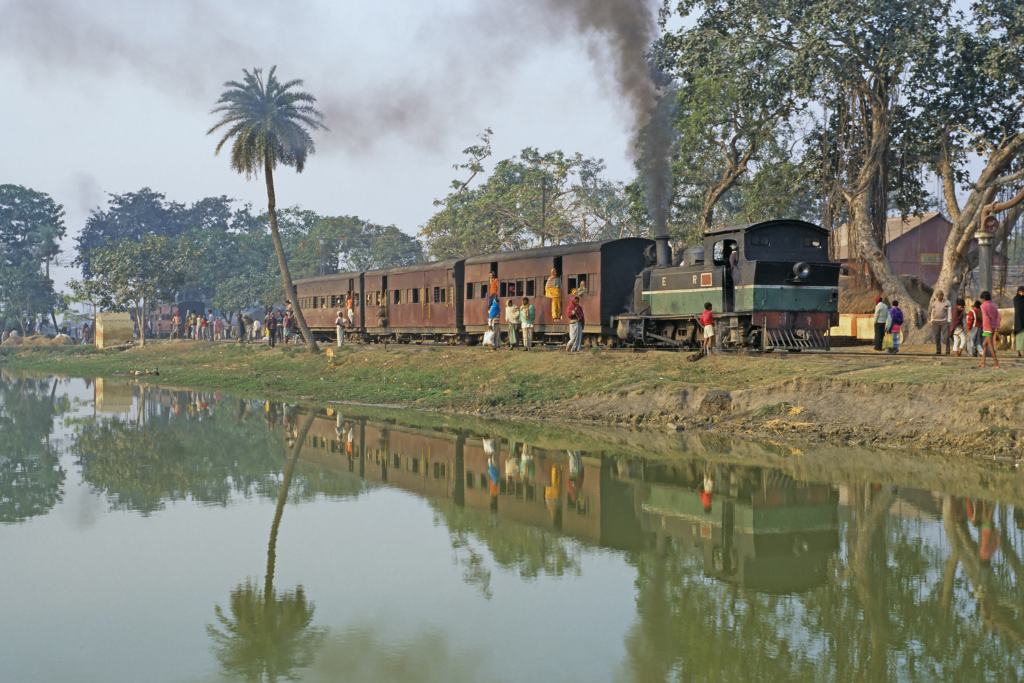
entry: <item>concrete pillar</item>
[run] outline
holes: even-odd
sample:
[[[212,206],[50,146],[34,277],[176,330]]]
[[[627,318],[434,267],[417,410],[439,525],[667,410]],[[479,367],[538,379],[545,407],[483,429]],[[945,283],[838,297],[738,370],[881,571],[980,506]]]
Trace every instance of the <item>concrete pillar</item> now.
[[[979,281],[980,291],[992,291],[993,282],[992,265],[992,249],[993,235],[989,232],[983,231],[979,231],[978,235],[979,251]]]

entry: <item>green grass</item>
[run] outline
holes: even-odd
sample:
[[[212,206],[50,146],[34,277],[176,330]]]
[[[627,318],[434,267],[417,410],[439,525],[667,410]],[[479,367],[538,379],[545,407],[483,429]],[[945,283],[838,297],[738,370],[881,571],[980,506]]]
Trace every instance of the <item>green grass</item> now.
[[[97,351],[89,347],[34,347],[0,351],[0,367],[81,376],[129,376],[135,370],[160,369],[160,384],[217,389],[240,395],[296,400],[356,402],[458,412],[483,412],[500,415],[505,409],[516,415],[537,411],[583,396],[605,396],[620,401],[634,400],[638,392],[698,388],[733,390],[775,386],[788,381],[840,380],[854,386],[935,388],[940,391],[1019,394],[1024,387],[1024,374],[1019,366],[1002,372],[975,370],[971,361],[858,356],[823,357],[810,354],[722,355],[690,363],[685,354],[664,352],[634,353],[587,352],[574,355],[545,351],[529,353],[440,346],[353,345],[339,351],[333,366],[324,355],[311,355],[298,348],[277,349],[221,343],[162,342],[124,351]]]

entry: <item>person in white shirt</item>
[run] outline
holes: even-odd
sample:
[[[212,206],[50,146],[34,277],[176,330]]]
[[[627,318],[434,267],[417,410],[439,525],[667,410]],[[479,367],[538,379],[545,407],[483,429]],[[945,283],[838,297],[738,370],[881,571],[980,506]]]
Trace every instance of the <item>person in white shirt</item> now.
[[[876,305],[874,311],[874,350],[879,351],[883,351],[883,343],[886,332],[886,328],[889,311],[889,307],[881,297],[876,297]]]

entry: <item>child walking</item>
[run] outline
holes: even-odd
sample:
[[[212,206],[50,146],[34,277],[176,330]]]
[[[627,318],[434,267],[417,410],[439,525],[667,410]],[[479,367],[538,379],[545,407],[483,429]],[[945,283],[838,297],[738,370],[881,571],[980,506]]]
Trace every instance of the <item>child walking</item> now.
[[[709,301],[704,304],[704,310],[699,319],[699,322],[703,330],[703,342],[702,347],[705,354],[709,354],[712,352],[714,343],[714,316],[712,310],[712,305]]]

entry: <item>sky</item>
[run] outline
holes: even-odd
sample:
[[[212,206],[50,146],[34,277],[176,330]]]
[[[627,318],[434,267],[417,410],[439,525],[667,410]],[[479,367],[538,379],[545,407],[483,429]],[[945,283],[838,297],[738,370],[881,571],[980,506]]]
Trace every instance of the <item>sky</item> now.
[[[213,150],[216,140],[205,133],[215,120],[210,112],[225,80],[240,78],[242,68],[276,65],[281,79],[302,78],[325,112],[329,131],[316,134],[317,152],[301,175],[283,169],[275,176],[279,206],[299,205],[327,215],[353,214],[415,234],[434,211],[433,200],[443,197],[456,173],[451,167],[485,127],[493,128],[494,160],[513,156],[526,145],[605,159],[610,179],[629,180],[635,175],[631,151],[635,115],[614,77],[616,51],[606,36],[562,10],[571,5],[621,8],[635,3],[637,12],[649,12],[652,0],[392,0],[384,4],[346,0],[176,0],[0,0],[0,82],[4,83],[0,183],[21,184],[52,195],[66,210],[65,264],[73,258],[73,240],[91,210],[105,203],[106,195],[150,187],[181,203],[223,194],[261,207],[266,201],[262,180],[240,177]],[[59,287],[75,272],[62,266],[54,272]]]

